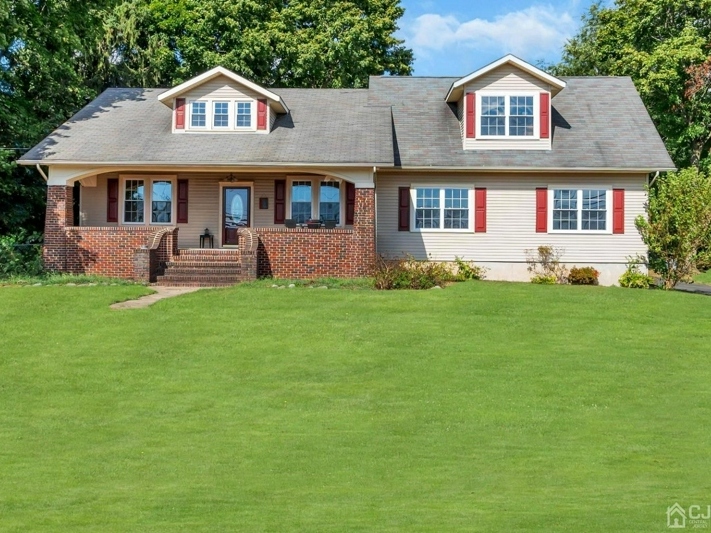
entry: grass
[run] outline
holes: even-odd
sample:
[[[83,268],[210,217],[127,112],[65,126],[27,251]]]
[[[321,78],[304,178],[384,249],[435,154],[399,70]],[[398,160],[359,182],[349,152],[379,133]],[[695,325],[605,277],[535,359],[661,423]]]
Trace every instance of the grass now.
[[[274,290],[258,284],[193,293],[138,310],[110,311],[108,304],[149,292],[141,286],[47,287],[5,287],[0,292],[0,528],[6,531],[132,531],[365,532],[539,531],[560,532],[666,531],[665,510],[674,503],[708,506],[711,493],[711,382],[709,314],[711,299],[689,294],[604,288],[468,282],[439,291],[413,292]]]
[[[694,277],[694,281],[697,283],[711,285],[711,270],[709,270],[698,274]]]
[[[38,275],[17,275],[4,278],[0,278],[0,286],[7,285],[66,285],[70,284],[77,285],[136,285],[141,283],[123,279],[114,278],[110,278],[94,275],[78,275],[48,272]]]

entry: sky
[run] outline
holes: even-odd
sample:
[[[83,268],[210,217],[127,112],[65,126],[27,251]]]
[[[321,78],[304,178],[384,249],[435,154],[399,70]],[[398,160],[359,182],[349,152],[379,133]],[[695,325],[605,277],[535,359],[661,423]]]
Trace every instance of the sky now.
[[[401,0],[406,13],[399,22],[400,30],[397,35],[405,40],[405,45],[415,50],[414,75],[425,76],[463,76],[509,53],[513,54],[533,64],[542,61],[548,63],[558,62],[562,48],[567,39],[575,35],[580,25],[580,18],[588,9],[593,0],[552,0],[541,2],[526,0]]]

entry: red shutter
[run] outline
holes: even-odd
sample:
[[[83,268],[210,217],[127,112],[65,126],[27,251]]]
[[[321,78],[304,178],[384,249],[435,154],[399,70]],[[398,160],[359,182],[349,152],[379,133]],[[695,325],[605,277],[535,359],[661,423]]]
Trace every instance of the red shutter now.
[[[398,231],[410,231],[410,191],[409,187],[399,187],[399,208]]]
[[[346,219],[345,223],[348,225],[353,225],[354,223],[355,200],[356,196],[356,192],[355,185],[351,183],[346,183]]]
[[[177,223],[188,223],[188,203],[189,181],[186,179],[179,179],[177,182]]]
[[[275,180],[275,189],[274,212],[274,224],[285,224],[285,202],[286,180]]]
[[[175,101],[175,129],[185,129],[185,98],[177,98]]]
[[[550,97],[549,93],[540,93],[540,137],[544,139],[549,138],[550,134]]]
[[[547,233],[548,208],[547,204],[548,196],[548,192],[547,188],[536,188],[536,232],[541,233]]]
[[[257,103],[258,112],[257,113],[257,130],[267,130],[267,100],[263,99],[259,99]]]
[[[111,222],[118,223],[118,212],[119,190],[119,180],[116,178],[111,178],[107,180],[107,222]]]
[[[624,234],[625,218],[625,193],[624,189],[613,189],[613,234]]]
[[[475,232],[486,232],[487,220],[487,192],[486,188],[475,188],[475,226],[474,228]]]
[[[465,104],[466,111],[466,138],[475,138],[475,120],[476,116],[475,103],[475,93],[466,93],[466,106]]]

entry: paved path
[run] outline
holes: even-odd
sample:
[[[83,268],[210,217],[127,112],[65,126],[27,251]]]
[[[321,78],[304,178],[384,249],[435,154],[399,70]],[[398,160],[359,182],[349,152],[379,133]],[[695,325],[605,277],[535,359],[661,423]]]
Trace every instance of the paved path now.
[[[692,284],[684,283],[678,283],[675,288],[675,290],[691,293],[700,294],[711,296],[711,286],[703,284],[696,283]]]
[[[144,308],[149,306],[160,300],[194,292],[201,289],[196,287],[166,287],[156,286],[151,288],[157,292],[138,298],[138,299],[117,303],[110,306],[111,309],[133,309]]]

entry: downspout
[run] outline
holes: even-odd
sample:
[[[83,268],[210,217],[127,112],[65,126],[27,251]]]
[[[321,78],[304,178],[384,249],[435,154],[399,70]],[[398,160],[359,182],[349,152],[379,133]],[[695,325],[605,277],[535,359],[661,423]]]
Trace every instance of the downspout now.
[[[649,183],[648,186],[651,187],[659,176],[660,172],[658,171],[657,170],[652,179]]]
[[[44,178],[45,182],[48,182],[48,178],[44,171],[41,168],[40,164],[36,164],[36,168],[43,178]]]

